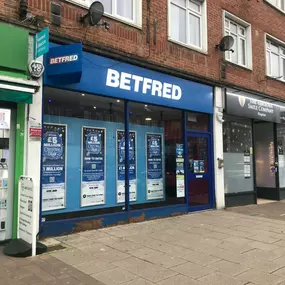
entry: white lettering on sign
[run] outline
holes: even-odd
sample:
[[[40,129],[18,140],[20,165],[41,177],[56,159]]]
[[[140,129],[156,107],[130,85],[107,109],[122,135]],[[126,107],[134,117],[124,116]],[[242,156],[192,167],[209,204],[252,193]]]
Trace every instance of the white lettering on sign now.
[[[52,65],[53,64],[60,64],[64,63],[73,62],[78,60],[78,55],[75,54],[75,55],[64,56],[60,57],[53,57],[49,59],[49,63]]]
[[[143,77],[136,75],[118,71],[113,69],[108,69],[106,81],[106,85],[110,87],[117,88],[130,91],[140,92],[146,95],[149,91],[152,96],[157,96],[173,100],[180,100],[182,96],[182,92],[181,88],[177,85],[150,79],[150,78]]]

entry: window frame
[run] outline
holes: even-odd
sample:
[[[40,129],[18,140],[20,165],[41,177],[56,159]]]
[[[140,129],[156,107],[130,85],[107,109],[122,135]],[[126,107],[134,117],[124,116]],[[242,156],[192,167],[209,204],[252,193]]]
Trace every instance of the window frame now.
[[[142,27],[142,0],[133,0],[133,20],[124,17],[117,14],[116,11],[117,5],[117,1],[121,1],[119,0],[111,0],[112,2],[112,14],[104,12],[104,16],[124,23],[141,29]],[[91,0],[66,0],[66,1],[78,6],[88,9],[89,9],[90,6],[89,1]]]
[[[239,32],[237,32],[238,41],[237,46],[239,45],[239,39],[241,39],[245,41],[245,62],[246,64],[244,65],[238,61],[237,63],[232,61],[226,57],[226,51],[224,54],[224,59],[228,62],[242,67],[251,70],[253,69],[252,62],[252,41],[251,28],[251,24],[234,15],[230,13],[225,10],[223,10],[223,36],[225,36],[227,31],[226,24],[226,20],[229,20],[229,26],[231,22],[237,25],[237,29],[242,28],[245,32],[245,36],[239,35]]]
[[[267,4],[271,6],[275,9],[276,9],[280,12],[284,14],[285,14],[285,0],[277,0],[278,2],[278,3],[276,6],[274,3],[273,4],[271,0],[264,0]],[[282,8],[282,3],[283,1],[284,9],[282,9]]]
[[[193,10],[192,9],[190,14],[190,10],[188,7],[188,2],[186,2],[186,8],[183,7],[179,5],[172,3],[173,0],[168,0],[168,12],[167,10],[168,18],[168,41],[175,43],[193,50],[203,53],[207,54],[208,48],[207,22],[207,0],[192,0],[190,1],[201,6],[201,12],[200,14]],[[178,7],[182,8],[186,10],[186,43],[183,42],[178,40],[173,39],[171,33],[171,27],[172,23],[171,14],[171,5],[174,5]],[[189,37],[190,37],[189,33],[190,29],[189,24],[189,14],[200,17],[201,18],[200,25],[201,28],[200,33],[200,47],[189,43]],[[185,0],[188,1],[190,0]]]
[[[285,82],[285,42],[282,41],[268,34],[265,34],[265,54],[266,72],[266,76],[267,76],[273,79],[278,80],[282,82]],[[278,57],[279,70],[278,74],[280,74],[276,77],[272,75],[272,71],[271,56],[269,62],[270,64],[270,68],[268,65],[267,51],[268,53],[269,51],[270,55],[273,53],[276,55],[277,55],[276,53],[272,52],[271,48],[268,48],[267,43],[274,44],[272,45],[278,46]],[[284,51],[284,53],[281,52],[282,48]],[[283,61],[283,66],[282,63],[282,59]]]

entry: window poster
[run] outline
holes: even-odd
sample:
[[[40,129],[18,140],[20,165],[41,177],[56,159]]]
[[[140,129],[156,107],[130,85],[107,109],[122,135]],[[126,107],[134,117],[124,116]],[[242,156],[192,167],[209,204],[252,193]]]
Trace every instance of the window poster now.
[[[164,198],[163,174],[162,139],[162,134],[152,134],[148,133],[146,134],[147,152],[147,164],[146,162],[147,170],[147,200],[162,199]]]
[[[184,170],[184,151],[183,144],[176,144],[176,188],[177,198],[185,197],[185,189]]]
[[[125,203],[125,132],[117,129],[117,203]],[[129,201],[136,201],[137,197],[137,184],[136,161],[136,132],[130,130],[129,135]]]
[[[43,137],[42,171],[42,210],[44,211],[55,210],[65,208],[66,170],[66,138],[67,126],[58,124],[44,124]]]
[[[105,187],[106,183],[105,176],[105,129],[101,128],[87,127],[82,127],[82,167],[81,172],[82,176],[81,181],[81,207],[100,205],[105,204]]]

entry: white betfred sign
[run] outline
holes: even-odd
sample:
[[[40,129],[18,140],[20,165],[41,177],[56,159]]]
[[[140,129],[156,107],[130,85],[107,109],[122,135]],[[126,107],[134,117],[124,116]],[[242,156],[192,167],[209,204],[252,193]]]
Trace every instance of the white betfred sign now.
[[[59,57],[53,57],[49,59],[49,62],[51,65],[56,64],[66,63],[76,61],[78,60],[78,55],[76,54],[74,55],[65,56]]]
[[[108,69],[106,81],[106,86],[117,88],[124,90],[132,91],[144,94],[151,94],[152,96],[156,96],[166,98],[172,100],[180,100],[182,96],[182,92],[181,88],[177,85],[150,79],[150,78],[140,76],[124,72],[120,72],[116,70],[112,69]]]

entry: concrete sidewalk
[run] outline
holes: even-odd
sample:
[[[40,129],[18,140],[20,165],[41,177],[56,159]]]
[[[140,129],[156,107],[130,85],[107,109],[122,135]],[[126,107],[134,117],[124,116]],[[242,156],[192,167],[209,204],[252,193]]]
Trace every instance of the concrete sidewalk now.
[[[114,285],[118,284],[125,285],[248,285],[258,284],[285,285],[285,222],[283,221],[256,216],[245,215],[230,211],[210,211],[206,212],[176,217],[85,232],[56,238],[56,241],[66,248],[34,258],[20,259],[0,258],[0,284],[7,285],[13,284],[52,285],[58,284],[81,285]]]

